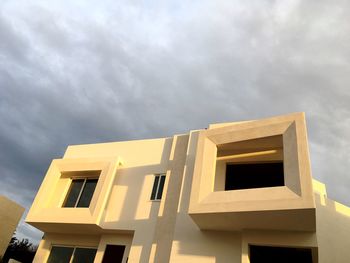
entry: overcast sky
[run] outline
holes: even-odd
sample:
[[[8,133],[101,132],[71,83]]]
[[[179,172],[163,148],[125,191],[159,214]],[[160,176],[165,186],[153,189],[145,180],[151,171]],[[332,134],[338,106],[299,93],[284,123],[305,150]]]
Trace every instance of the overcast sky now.
[[[209,123],[255,119],[299,111],[306,111],[313,174],[315,178],[327,183],[328,196],[350,206],[350,151],[350,2],[345,0],[333,1],[314,0],[302,1],[130,1],[37,1],[1,0],[0,5],[0,159],[1,175],[0,192],[29,209],[52,158],[61,158],[67,145],[162,137],[207,127]],[[27,237],[36,243],[41,237],[41,233],[22,222],[17,232],[19,237]]]

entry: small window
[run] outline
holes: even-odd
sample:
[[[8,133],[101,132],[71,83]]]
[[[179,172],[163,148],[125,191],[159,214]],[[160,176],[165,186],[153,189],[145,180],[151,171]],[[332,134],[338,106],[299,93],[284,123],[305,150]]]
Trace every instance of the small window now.
[[[151,200],[161,200],[163,190],[165,181],[165,175],[163,174],[159,175],[156,175],[155,178],[153,187],[151,196]]]
[[[312,250],[309,248],[301,248],[285,247],[281,247],[263,246],[249,245],[249,255],[251,263],[281,263],[279,262],[288,263],[313,263]]]
[[[68,262],[77,263],[93,263],[96,255],[97,249],[93,248],[68,247],[57,246],[53,246],[51,250],[50,255],[47,262],[50,263],[70,263]]]
[[[92,197],[98,181],[98,179],[73,179],[71,184],[70,189],[65,202],[63,206],[66,207],[89,207]]]

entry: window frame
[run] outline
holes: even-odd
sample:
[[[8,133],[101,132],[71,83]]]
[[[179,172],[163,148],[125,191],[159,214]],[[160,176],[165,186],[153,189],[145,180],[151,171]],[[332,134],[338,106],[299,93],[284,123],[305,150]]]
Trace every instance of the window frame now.
[[[77,248],[84,249],[95,249],[96,251],[94,259],[96,258],[96,255],[98,251],[98,247],[81,246],[67,245],[53,244],[55,245],[51,245],[50,252],[47,258],[46,263],[47,263],[50,257],[52,250],[53,247],[58,247],[73,248],[72,254],[71,254],[70,258],[69,263],[72,263],[74,259],[74,254]]]
[[[80,177],[76,177],[70,178],[70,182],[68,190],[65,197],[64,201],[62,205],[62,208],[89,208],[87,207],[82,207],[78,206],[80,200],[83,192],[85,188],[86,182],[89,180],[97,180],[96,185],[94,191],[95,192],[97,184],[98,184],[99,177],[86,177],[78,176]],[[66,204],[72,189],[73,183],[74,180],[84,180],[84,181],[81,187],[78,195],[76,200],[75,201],[74,206],[65,206]],[[93,197],[94,193],[93,192],[90,202],[90,204]]]
[[[153,185],[150,200],[153,201],[161,201],[163,194],[165,183],[166,178],[166,174],[165,173],[161,173],[159,174],[155,174],[154,177]],[[161,186],[162,178],[164,178],[163,181],[160,194],[160,198],[158,198],[160,186]]]

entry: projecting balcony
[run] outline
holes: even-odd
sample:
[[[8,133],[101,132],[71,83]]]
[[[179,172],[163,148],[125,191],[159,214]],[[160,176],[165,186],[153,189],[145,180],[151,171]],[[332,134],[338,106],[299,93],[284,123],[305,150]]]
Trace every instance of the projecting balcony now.
[[[239,123],[201,131],[199,135],[192,186],[189,213],[192,218],[201,229],[223,230],[261,229],[315,231],[315,206],[313,196],[304,114],[293,114],[282,118],[278,117],[269,119]]]
[[[103,211],[105,207],[116,175],[117,169],[121,162],[119,159],[106,158],[104,159],[57,159],[52,162],[36,197],[26,219],[27,222],[45,232],[58,232],[81,233],[88,231],[92,233],[97,233],[103,231],[99,227]]]

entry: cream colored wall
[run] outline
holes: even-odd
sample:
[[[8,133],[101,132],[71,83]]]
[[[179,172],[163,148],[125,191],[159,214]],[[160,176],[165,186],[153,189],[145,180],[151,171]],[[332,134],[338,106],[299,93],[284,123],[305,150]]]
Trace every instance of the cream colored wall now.
[[[178,167],[174,158],[174,152],[169,161],[172,148],[173,138],[163,138],[165,139],[148,140],[114,143],[71,146],[69,146],[61,162],[66,164],[68,160],[70,163],[105,159],[122,158],[122,164],[116,171],[116,175],[112,183],[111,191],[106,200],[106,206],[102,214],[99,225],[101,228],[100,233],[96,228],[93,233],[99,235],[110,232],[111,234],[116,229],[119,231],[133,231],[135,235],[129,240],[131,244],[124,255],[129,254],[129,262],[149,262],[155,230],[159,215],[164,208],[164,205],[160,211],[161,201],[150,201],[155,174],[166,173],[167,175],[166,186],[170,177],[174,177],[178,175],[173,175]],[[55,209],[52,208],[50,217],[54,218],[58,224],[61,220],[61,226],[56,226],[52,224],[48,226],[50,231],[59,231],[64,230],[65,232],[74,231],[79,228],[81,233],[84,233],[83,225],[79,223],[82,220],[91,225],[95,222],[85,220],[84,211],[88,212],[88,208],[71,209],[61,208],[55,205]],[[60,190],[55,193],[61,192],[61,197],[55,196],[52,200],[63,200],[67,191]],[[40,210],[40,202],[35,201],[30,211]],[[68,188],[63,178],[61,185],[56,184],[56,188]],[[78,223],[78,224],[66,229],[67,223]],[[35,220],[43,219],[44,215],[39,214]],[[34,216],[30,215],[26,220],[32,221]],[[51,175],[50,170],[45,179],[48,180]],[[66,237],[68,243],[74,243],[69,241],[69,236]],[[100,252],[96,259],[99,263]],[[39,223],[40,226],[46,227],[45,224]],[[38,255],[42,253],[40,246]],[[181,158],[187,158],[182,153]],[[102,240],[99,247],[103,246]],[[39,255],[40,260],[44,257]],[[174,148],[177,144],[178,143],[174,143]],[[112,238],[116,238],[120,235],[115,236]],[[164,196],[166,191],[164,188]],[[64,216],[61,210],[64,211]]]
[[[169,169],[166,176],[167,180],[164,187],[164,194],[160,203],[160,208],[158,213],[158,217],[153,240],[152,249],[150,257],[150,262],[168,262],[169,260],[177,214],[177,209],[179,202],[180,193],[187,156],[186,154],[189,136],[187,135],[183,135],[179,136],[175,136],[173,141],[171,154],[169,160]]]
[[[319,263],[326,263],[330,262],[335,263],[342,263],[349,262],[350,258],[350,208],[332,200],[327,198],[325,195],[319,193],[315,193],[317,226],[317,237],[319,249]]]
[[[198,142],[196,147],[195,160],[189,209],[189,214],[199,227],[204,230],[216,230],[239,231],[245,229],[257,229],[311,231],[315,231],[315,206],[311,183],[311,172],[309,160],[305,120],[305,116],[301,112],[284,116],[280,116],[262,120],[241,123],[223,127],[199,131]],[[276,154],[273,158],[282,158],[278,153],[281,148],[283,142],[283,158],[284,164],[285,186],[281,187],[254,189],[247,189],[235,191],[213,191],[215,182],[222,185],[224,179],[215,178],[215,165],[217,159],[231,157],[231,154],[238,154],[243,161],[246,157],[262,158],[255,152],[251,153],[247,150],[256,148],[263,150],[276,150]],[[222,176],[223,174],[218,172],[217,174]],[[257,216],[261,219],[256,220]]]
[[[6,250],[13,234],[24,211],[24,208],[19,205],[11,200],[5,197],[0,195],[0,257],[2,257]]]
[[[195,164],[195,156],[197,151],[198,141],[198,132],[191,132],[190,139],[188,147],[180,198],[176,220],[174,235],[171,250],[171,254],[169,262],[207,262],[224,263],[229,262],[242,263],[240,262],[249,263],[248,252],[248,243],[267,245],[301,247],[305,247],[312,248],[315,255],[315,262],[317,262],[317,241],[315,232],[271,231],[254,230],[233,232],[235,231],[201,231],[188,214],[188,210],[191,193],[191,185],[193,181],[194,168]],[[230,201],[223,191],[223,196],[213,202],[217,203]],[[281,194],[277,186],[275,190],[276,199],[280,198]],[[255,190],[254,195],[250,196],[251,200],[257,198]],[[261,200],[265,197],[263,191],[261,195],[258,199]],[[260,216],[256,216],[254,220],[261,220]],[[290,191],[291,196],[295,196],[294,192]],[[282,156],[278,155],[277,159],[281,160]],[[280,216],[276,212],[274,216]],[[215,220],[215,215],[212,219]]]
[[[190,191],[192,180],[198,133],[191,133],[187,154],[184,176],[181,191],[180,201],[176,221],[173,241],[171,252],[170,262],[225,262],[248,263],[248,244],[297,247],[311,248],[313,252],[314,262],[325,263],[344,263],[349,261],[350,255],[349,245],[350,243],[350,208],[326,198],[326,189],[324,185],[316,181],[313,181],[313,186],[316,204],[317,232],[303,231],[261,231],[254,230],[238,232],[201,231],[188,214],[188,208],[190,197]]]
[[[198,136],[198,132],[192,132],[190,135],[190,139],[187,151],[187,156],[182,184],[177,216],[176,221],[173,240],[171,249],[171,253],[169,262],[189,263],[196,262],[211,263],[240,262],[241,254],[241,234],[237,232],[205,231],[201,231],[188,214],[188,210],[193,173],[195,156]]]
[[[344,263],[349,262],[350,254],[349,246],[350,242],[350,208],[327,198],[325,186],[321,183],[314,181],[314,192],[316,203],[317,232],[279,231],[268,231],[248,230],[240,232],[230,232],[200,231],[187,214],[186,211],[182,211],[182,207],[186,207],[186,195],[188,192],[186,189],[186,178],[182,190],[182,203],[179,208],[170,262],[226,262],[249,263],[248,250],[248,244],[275,246],[279,246],[311,248],[313,252],[314,262],[325,263]]]
[[[187,135],[174,136],[170,138],[86,145],[69,146],[62,161],[69,161],[104,159],[123,160],[122,165],[115,170],[115,176],[111,182],[110,194],[105,195],[105,204],[100,212],[101,218],[95,228],[82,228],[81,233],[95,233],[92,235],[46,234],[40,245],[34,262],[45,262],[52,244],[91,246],[99,248],[94,263],[101,262],[106,244],[126,244],[125,260],[128,255],[130,262],[211,262],[215,263],[238,262],[247,263],[247,251],[249,243],[265,245],[299,246],[312,248],[319,247],[319,262],[344,262],[345,257],[350,257],[347,247],[349,243],[350,215],[349,209],[326,198],[324,185],[314,182],[317,217],[317,235],[312,231],[305,232],[253,230],[234,231],[200,230],[188,213],[191,200],[191,192],[207,202],[216,209],[235,199],[245,200],[239,204],[242,211],[256,208],[254,202],[256,197],[261,203],[261,207],[267,206],[263,202],[267,190],[269,202],[274,199],[278,200],[282,196],[287,199],[298,198],[298,191],[277,187],[273,189],[253,189],[244,193],[238,191],[229,195],[223,191],[217,192],[209,198],[206,193],[213,192],[214,178],[201,185],[202,189],[192,188],[196,154],[204,154],[203,158],[210,163],[211,172],[215,174],[216,147],[209,139],[205,142],[212,148],[208,155],[196,147],[201,147],[198,141],[200,131],[194,131]],[[167,174],[162,201],[149,201],[154,181],[154,175],[160,173]],[[69,223],[75,223],[80,218],[72,212],[62,223],[59,228],[51,223],[52,230],[68,232],[84,225],[79,224],[68,227]],[[308,196],[313,194],[309,182],[304,182],[302,194]],[[288,213],[278,212],[275,203],[272,207],[275,211],[270,219]],[[309,160],[303,160],[300,167],[307,170],[309,166]],[[311,213],[307,214],[307,219],[314,219],[314,209],[311,205]],[[240,122],[237,126],[247,125],[254,126],[254,122]],[[251,218],[259,221],[262,217],[251,212]],[[307,145],[302,145],[303,156],[307,156]],[[63,191],[61,198],[55,196],[53,200],[62,200],[67,193]],[[32,209],[40,208],[40,202],[34,202]],[[311,229],[304,219],[299,225],[306,225],[306,229]],[[281,220],[280,224],[288,223],[289,218]],[[252,207],[247,206],[246,200],[252,201]],[[289,201],[289,207],[292,213],[293,203]],[[49,172],[44,180],[51,180]],[[309,171],[303,171],[309,180]],[[304,207],[310,207],[310,198]],[[274,120],[283,121],[283,117],[278,117]],[[305,139],[306,133],[298,136]],[[210,219],[215,221],[215,212]],[[43,189],[43,194],[51,189]],[[205,162],[201,169],[206,169]],[[89,222],[88,227],[96,222]],[[221,127],[219,124],[212,127]],[[276,159],[281,159],[280,154]],[[292,118],[294,114],[287,117]]]

